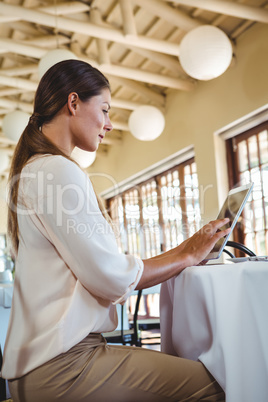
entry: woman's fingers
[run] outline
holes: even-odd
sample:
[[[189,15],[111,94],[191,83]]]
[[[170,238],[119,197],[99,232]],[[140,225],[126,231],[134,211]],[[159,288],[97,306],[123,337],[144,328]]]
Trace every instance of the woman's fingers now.
[[[205,229],[206,233],[212,235],[216,233],[219,233],[219,237],[218,238],[222,237],[221,234],[223,232],[227,230],[228,230],[227,234],[228,232],[229,234],[229,227],[224,229],[225,230],[221,230],[219,229],[226,225],[230,221],[229,218],[223,218],[225,219],[220,219],[213,221],[210,222],[200,230]]]
[[[212,248],[216,242],[221,238],[225,236],[230,233],[230,229],[231,230],[229,226],[227,228],[226,226],[230,220],[228,219],[230,218],[226,218],[222,219],[213,221],[208,224],[204,226],[205,230],[205,231],[210,239],[210,243],[212,243]]]
[[[206,257],[219,239],[225,236],[230,232],[230,228],[225,226],[229,223],[229,218],[225,218],[218,220],[212,221],[204,226],[195,234],[190,238],[185,241],[182,245],[181,251],[186,252],[191,258],[195,264],[201,261],[206,258]],[[225,227],[221,229],[224,225]]]

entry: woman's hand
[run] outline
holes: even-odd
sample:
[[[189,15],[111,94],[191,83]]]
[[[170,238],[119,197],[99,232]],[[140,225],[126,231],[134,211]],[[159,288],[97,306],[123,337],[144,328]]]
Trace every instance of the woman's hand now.
[[[213,247],[219,239],[225,236],[230,232],[230,228],[220,230],[221,227],[225,225],[229,222],[229,218],[212,221],[205,225],[201,229],[188,239],[186,240],[177,247],[178,253],[182,254],[186,254],[189,261],[189,266],[196,265],[204,260],[212,249]]]
[[[224,219],[212,221],[203,227],[197,232],[178,246],[164,253],[152,258],[143,260],[144,264],[144,270],[136,289],[143,289],[163,282],[180,273],[184,269],[189,266],[201,264],[218,240],[226,235],[230,232],[230,228],[221,230],[219,229],[230,221],[228,217]]]

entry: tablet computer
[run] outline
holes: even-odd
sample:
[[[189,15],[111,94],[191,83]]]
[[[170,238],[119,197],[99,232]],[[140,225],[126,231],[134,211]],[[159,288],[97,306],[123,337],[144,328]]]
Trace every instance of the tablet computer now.
[[[215,245],[205,260],[216,259],[220,257],[225,246],[235,226],[241,215],[243,209],[247,201],[252,190],[254,185],[253,182],[245,185],[234,188],[230,190],[224,203],[216,219],[230,218],[230,221],[219,230],[228,229],[226,228],[231,227],[230,233],[226,236],[220,239]]]

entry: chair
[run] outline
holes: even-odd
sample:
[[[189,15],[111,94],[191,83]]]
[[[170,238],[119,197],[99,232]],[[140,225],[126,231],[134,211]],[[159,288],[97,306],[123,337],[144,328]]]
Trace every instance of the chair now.
[[[114,331],[103,334],[108,343],[119,343],[124,345],[126,344],[138,346],[155,345],[160,345],[160,317],[141,317],[139,314],[141,298],[152,294],[160,293],[160,284],[146,289],[132,292],[131,297],[136,295],[135,308],[132,321],[129,320],[125,305],[117,305],[117,313],[120,318],[118,326]]]
[[[101,334],[106,338],[108,343],[119,343],[125,345],[127,344],[130,345],[140,346],[139,336],[138,332],[137,325],[134,325],[131,329],[130,327],[128,317],[126,310],[125,304],[123,305],[116,305],[118,317],[119,317],[119,322],[118,326],[114,331]]]
[[[133,321],[132,326],[137,329],[139,336],[138,342],[141,347],[145,347],[148,345],[160,345],[161,341],[160,330],[160,316],[155,317],[150,315],[145,317],[139,315],[140,310],[141,298],[146,296],[160,293],[160,285],[156,285],[156,286],[133,292],[133,296],[136,293],[137,297],[135,305],[135,310],[133,316]]]
[[[254,252],[244,245],[238,242],[232,241],[227,241],[226,246],[227,247],[231,247],[237,249],[247,255],[253,257],[257,255]],[[231,258],[235,258],[235,255],[228,250],[224,248],[223,252],[224,252],[230,256]]]

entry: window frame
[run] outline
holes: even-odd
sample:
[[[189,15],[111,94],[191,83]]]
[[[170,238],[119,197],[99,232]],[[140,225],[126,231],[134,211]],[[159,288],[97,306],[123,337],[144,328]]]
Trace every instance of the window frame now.
[[[194,173],[197,175],[197,185],[198,183],[198,175],[195,166],[195,170],[193,173],[192,168],[195,161],[194,157],[190,157],[176,165],[152,176],[129,188],[112,197],[106,199],[107,210],[113,220],[111,204],[114,200],[122,198],[123,214],[124,233],[121,237],[126,240],[128,235],[127,229],[126,214],[125,210],[126,206],[126,194],[127,194],[136,189],[140,195],[142,192],[142,187],[149,185],[154,181],[156,183],[158,218],[160,245],[158,248],[159,253],[151,255],[152,256],[159,254],[167,250],[167,243],[165,240],[165,224],[163,216],[161,189],[161,179],[169,174],[172,174],[176,171],[178,171],[181,191],[179,201],[183,212],[182,217],[183,220],[187,219],[185,188],[185,175],[184,170],[186,166],[190,166],[190,174],[192,179]],[[140,240],[141,245],[140,249],[145,251],[138,256],[144,259],[146,252],[145,236],[142,232]],[[139,213],[140,217],[139,221],[140,225],[143,225],[143,214],[142,197],[139,197]],[[122,241],[117,241],[121,243],[120,247],[122,252],[134,254],[133,253],[129,246],[128,242],[127,240],[125,246],[122,247]],[[199,189],[197,186],[198,192],[198,197],[197,201],[199,206]],[[195,221],[195,213],[194,218],[195,225],[197,225]],[[186,237],[190,236],[188,232]],[[194,197],[193,196],[192,202],[193,204]],[[148,254],[145,258],[149,258]],[[117,217],[119,216],[117,212]]]
[[[226,150],[227,164],[229,168],[228,171],[228,180],[230,189],[234,187],[238,183],[240,179],[239,174],[239,163],[238,144],[243,141],[247,141],[250,137],[256,136],[260,133],[265,130],[268,132],[268,120],[267,120],[235,136],[225,140]],[[236,225],[233,234],[234,241],[241,242],[239,243],[245,244],[245,233],[242,225]],[[268,236],[268,231],[267,218],[265,212],[265,207],[263,204],[264,230],[264,235],[266,239]],[[257,141],[258,157],[259,162],[260,160],[260,149],[259,144]],[[243,255],[239,252],[235,251],[237,256]],[[263,165],[258,163],[259,168]],[[254,231],[255,235],[259,231]],[[262,188],[263,186],[263,180],[262,183]],[[251,202],[254,203],[253,199]],[[254,206],[252,208],[254,211]]]

